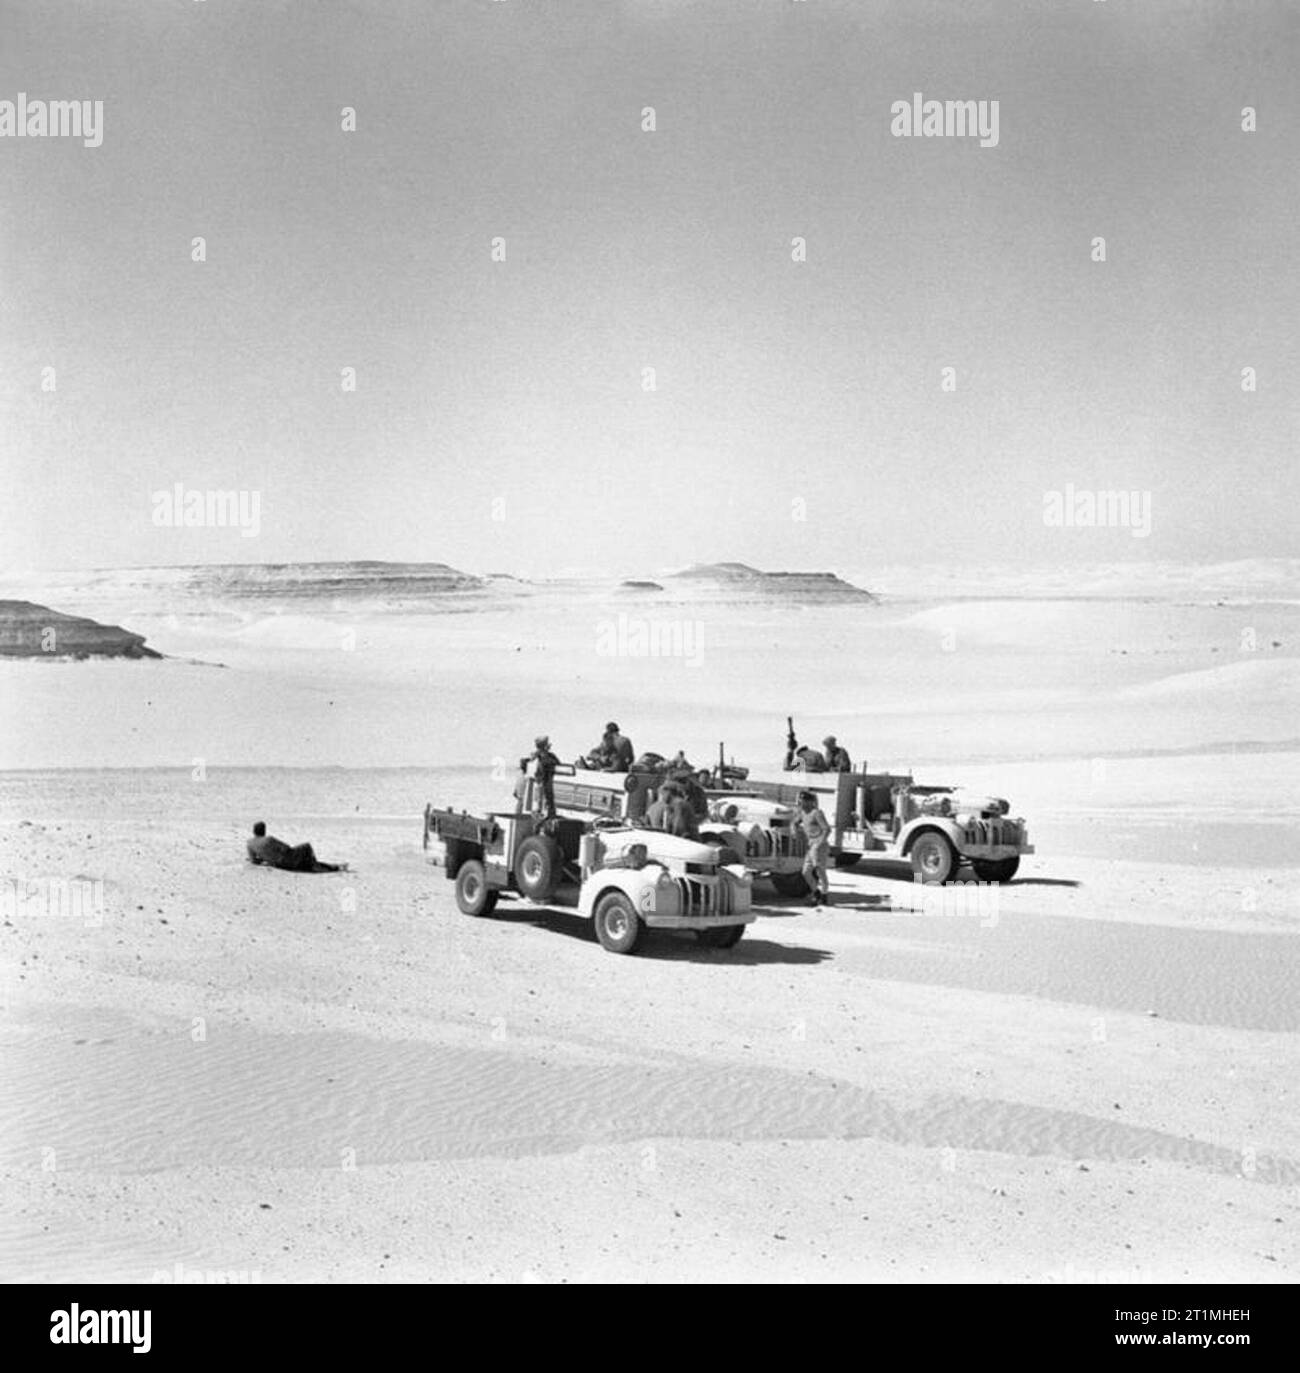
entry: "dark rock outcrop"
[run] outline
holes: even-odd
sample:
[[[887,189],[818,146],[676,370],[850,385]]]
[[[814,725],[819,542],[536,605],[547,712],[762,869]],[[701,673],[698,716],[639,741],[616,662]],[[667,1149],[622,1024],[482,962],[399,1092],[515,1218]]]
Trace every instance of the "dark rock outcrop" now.
[[[31,602],[0,600],[0,656],[32,658],[68,658],[111,657],[160,659],[163,655],[147,647],[143,636],[129,632],[118,626],[101,624],[91,619],[68,615]]]

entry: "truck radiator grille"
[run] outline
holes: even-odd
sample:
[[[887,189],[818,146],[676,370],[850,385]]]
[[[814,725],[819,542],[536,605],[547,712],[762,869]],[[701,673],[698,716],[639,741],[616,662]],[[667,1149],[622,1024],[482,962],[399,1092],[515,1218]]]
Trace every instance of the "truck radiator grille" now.
[[[733,914],[730,885],[716,878],[704,879],[693,877],[680,877],[675,879],[682,899],[682,914],[697,917]]]
[[[783,857],[803,857],[806,846],[802,832],[793,833],[787,830],[772,829],[772,855]]]
[[[1019,845],[1022,841],[1021,827],[1013,821],[1002,819],[973,819],[966,828],[966,834],[969,842],[981,845]]]

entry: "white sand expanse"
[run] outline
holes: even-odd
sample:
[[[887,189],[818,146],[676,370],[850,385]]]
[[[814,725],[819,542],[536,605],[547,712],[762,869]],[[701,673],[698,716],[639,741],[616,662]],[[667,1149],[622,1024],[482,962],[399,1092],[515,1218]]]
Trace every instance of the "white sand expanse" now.
[[[941,1279],[999,1281],[1294,1281],[1300,1271],[1300,949],[1295,608],[1273,600],[1264,606],[945,602],[802,612],[705,617],[708,650],[699,665],[602,657],[590,650],[600,609],[367,618],[356,649],[329,640],[347,616],[114,618],[167,652],[228,663],[0,663],[0,867],[11,897],[0,932],[3,981],[0,1277],[147,1281],[160,1272],[256,1275],[257,1280]],[[503,805],[513,760],[541,727],[572,753],[614,712],[640,747],[684,746],[701,755],[722,736],[749,762],[778,751],[788,708],[814,733],[833,726],[858,757],[1009,796],[1039,849],[1010,887],[942,904],[887,867],[833,875],[830,910],[797,909],[770,898],[735,951],[703,950],[688,937],[656,935],[636,958],[605,955],[576,916],[512,904],[491,921],[463,917],[419,848],[423,803]],[[248,868],[241,845],[254,818],[356,871],[312,878]],[[102,912],[40,909],[49,878],[101,883]]]

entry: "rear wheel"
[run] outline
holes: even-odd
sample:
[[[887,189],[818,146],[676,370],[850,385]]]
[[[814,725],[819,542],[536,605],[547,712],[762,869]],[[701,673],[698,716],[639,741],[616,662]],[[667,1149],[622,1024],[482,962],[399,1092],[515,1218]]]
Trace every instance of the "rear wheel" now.
[[[619,891],[608,892],[598,899],[593,914],[597,937],[603,948],[611,953],[632,954],[640,944],[644,926],[628,897]]]
[[[550,900],[559,884],[561,865],[559,848],[548,836],[533,835],[524,839],[518,848],[514,865],[515,880],[521,894],[531,901],[544,903]]]
[[[698,942],[707,947],[725,949],[733,948],[742,938],[746,926],[742,924],[727,926],[715,926],[696,931]]]
[[[971,865],[978,879],[985,882],[998,883],[1010,882],[1018,870],[1020,860],[1018,855],[998,860],[971,860]]]
[[[499,892],[488,884],[483,863],[477,860],[467,860],[460,865],[455,881],[455,894],[458,907],[463,913],[473,916],[484,916],[490,914],[496,906]]]
[[[771,872],[770,877],[773,886],[780,895],[793,898],[804,897],[810,895],[810,890],[802,872]]]
[[[915,875],[925,884],[941,885],[947,882],[957,871],[959,859],[951,843],[945,835],[934,831],[929,831],[917,837],[910,851],[911,864]]]

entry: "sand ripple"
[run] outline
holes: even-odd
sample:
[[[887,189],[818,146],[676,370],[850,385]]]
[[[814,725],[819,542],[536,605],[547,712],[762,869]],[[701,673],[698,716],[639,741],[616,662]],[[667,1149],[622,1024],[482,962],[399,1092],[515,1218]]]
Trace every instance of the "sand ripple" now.
[[[63,1038],[7,1054],[6,1092],[13,1114],[0,1154],[6,1166],[39,1168],[42,1148],[54,1149],[58,1167],[137,1172],[190,1165],[316,1167],[343,1166],[353,1149],[357,1166],[462,1157],[568,1152],[589,1144],[664,1138],[743,1141],[864,1138],[914,1146],[1087,1160],[1158,1160],[1277,1185],[1300,1183],[1300,1165],[1285,1158],[1245,1157],[1239,1150],[1114,1120],[1004,1100],[941,1095],[904,1103],[841,1080],[775,1069],[559,1063],[503,1048],[454,1048],[333,1034],[285,1035],[215,1029],[203,1045],[177,1035],[130,1033],[77,1045]]]

